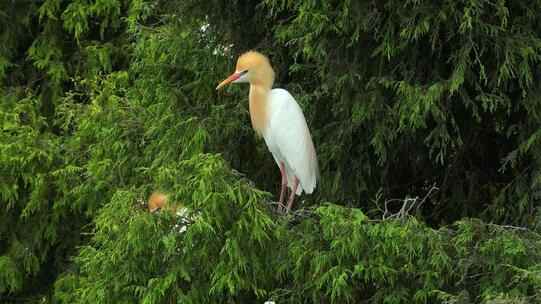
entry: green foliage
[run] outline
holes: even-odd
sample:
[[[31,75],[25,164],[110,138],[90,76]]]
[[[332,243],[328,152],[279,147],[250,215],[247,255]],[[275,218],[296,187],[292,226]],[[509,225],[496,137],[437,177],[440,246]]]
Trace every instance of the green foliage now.
[[[271,263],[265,249],[272,247],[274,242],[271,229],[274,225],[268,211],[269,207],[261,204],[265,197],[264,193],[255,190],[233,173],[215,156],[200,154],[166,169],[167,179],[182,183],[190,189],[190,195],[182,195],[182,203],[191,210],[184,218],[176,218],[169,214],[154,216],[142,210],[145,206],[135,204],[137,189],[118,192],[107,206],[101,209],[96,218],[92,241],[81,250],[76,260],[82,266],[80,275],[75,283],[76,290],[63,291],[54,296],[60,299],[66,297],[66,293],[71,294],[66,303],[80,302],[84,303],[109,302],[116,303],[141,301],[145,303],[171,302],[175,299],[189,303],[216,302],[243,293],[262,295],[268,282],[265,274],[272,272]],[[56,282],[57,286],[74,286],[63,282],[74,280],[71,275]],[[186,232],[182,232],[182,225],[190,225]],[[218,182],[213,182],[212,176],[220,178]],[[126,274],[119,279],[118,273]]]
[[[539,283],[534,279],[526,279],[525,273],[532,274],[538,266],[540,252],[535,245],[540,235],[529,232],[525,234],[475,220],[465,219],[445,228],[435,230],[416,220],[372,221],[359,210],[330,205],[315,209],[316,220],[310,219],[284,232],[287,256],[281,263],[278,274],[282,280],[287,279],[292,282],[273,293],[279,302],[299,303],[310,302],[324,303],[329,300],[334,303],[355,302],[362,300],[377,303],[427,302],[431,303],[443,301],[455,303],[466,297],[476,302],[485,301],[504,296],[519,299],[539,299],[539,295],[531,291],[539,289]]]
[[[465,219],[437,231],[414,219],[372,221],[359,210],[330,205],[306,210],[292,223],[290,218],[275,219],[268,205],[261,205],[262,196],[243,181],[233,183],[234,193],[226,194],[232,187],[228,178],[236,179],[219,160],[202,155],[187,162],[202,169],[222,176],[221,182],[210,182],[206,174],[170,175],[173,179],[195,181],[192,199],[182,196],[192,212],[178,218],[169,213],[156,216],[141,211],[142,206],[135,205],[137,189],[117,193],[109,205],[101,210],[95,221],[92,241],[80,251],[76,259],[81,266],[78,276],[72,273],[65,274],[56,283],[55,298],[63,303],[128,302],[158,303],[179,301],[183,303],[220,302],[262,302],[267,299],[290,303],[343,303],[365,301],[372,303],[436,302],[457,303],[466,301],[485,302],[500,299],[534,302],[541,300],[539,273],[540,250],[538,246],[541,236],[535,233],[483,223],[479,220]],[[186,231],[179,233],[181,225],[188,225]],[[241,201],[234,199],[239,195],[245,198]]]
[[[439,302],[528,303],[541,301],[540,198],[541,175],[540,4],[536,1],[356,1],[273,1],[44,0],[0,2],[0,246],[0,302],[109,303],[258,303],[270,299],[283,303],[368,303]],[[291,215],[277,216],[271,203],[279,186],[279,173],[262,140],[255,137],[248,116],[245,86],[232,86],[218,93],[213,87],[232,71],[236,57],[251,48],[268,54],[277,73],[276,83],[292,92],[303,109],[314,138],[322,175],[316,193],[299,199],[300,210]],[[409,209],[417,215],[401,212],[380,221],[381,198],[400,198],[423,193],[434,183],[440,190]],[[149,214],[144,203],[152,189],[162,189],[189,211],[180,216],[169,213]],[[395,199],[384,202],[388,212],[398,212]]]

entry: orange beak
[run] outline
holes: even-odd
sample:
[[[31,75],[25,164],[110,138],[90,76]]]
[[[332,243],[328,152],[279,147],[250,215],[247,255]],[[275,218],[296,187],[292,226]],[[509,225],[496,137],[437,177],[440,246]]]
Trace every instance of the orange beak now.
[[[221,82],[216,88],[217,89],[219,89],[231,82],[239,78],[243,74],[241,73],[233,73],[233,74]]]

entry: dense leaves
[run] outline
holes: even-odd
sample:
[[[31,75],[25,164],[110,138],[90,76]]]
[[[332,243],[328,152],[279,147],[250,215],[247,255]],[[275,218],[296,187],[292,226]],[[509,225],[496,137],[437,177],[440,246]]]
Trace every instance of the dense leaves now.
[[[541,69],[541,4],[537,1],[274,1],[43,0],[0,2],[0,265],[0,302],[111,303],[213,303],[220,302],[253,303],[271,299],[281,303],[319,303],[370,302],[525,303],[541,301],[540,199],[541,175]],[[251,131],[244,86],[232,86],[218,94],[213,87],[233,70],[236,57],[251,48],[268,54],[277,73],[276,85],[290,90],[303,108],[313,135],[322,173],[316,193],[299,199],[299,211],[284,217],[273,213],[279,182],[278,171],[262,140]],[[153,189],[160,189],[189,210],[181,215],[148,213],[144,202]]]

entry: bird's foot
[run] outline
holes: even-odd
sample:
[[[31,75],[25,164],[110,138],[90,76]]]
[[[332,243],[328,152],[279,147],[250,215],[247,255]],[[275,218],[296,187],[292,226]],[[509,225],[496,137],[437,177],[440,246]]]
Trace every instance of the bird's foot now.
[[[270,202],[270,204],[275,205],[276,205],[276,209],[275,210],[276,214],[280,215],[284,213],[286,209],[286,205],[284,203],[278,202]]]

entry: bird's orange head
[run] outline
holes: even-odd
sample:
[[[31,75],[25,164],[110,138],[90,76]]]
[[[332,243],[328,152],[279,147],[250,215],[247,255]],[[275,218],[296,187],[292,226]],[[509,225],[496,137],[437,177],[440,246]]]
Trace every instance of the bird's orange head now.
[[[261,85],[271,87],[274,80],[274,72],[267,57],[260,53],[255,51],[249,51],[240,56],[237,61],[236,70],[233,74],[221,82],[216,89],[219,89],[231,82],[248,82],[254,85]]]
[[[154,191],[149,198],[148,202],[149,210],[153,213],[158,211],[162,209],[166,204],[167,200],[167,196],[161,192],[157,191]]]
[[[168,195],[163,193],[159,191],[154,191],[149,198],[148,202],[148,206],[151,213],[153,213],[157,212],[161,210],[168,210],[173,212],[176,213],[179,208],[182,208],[182,205],[178,203],[173,202],[171,203],[168,202]]]

